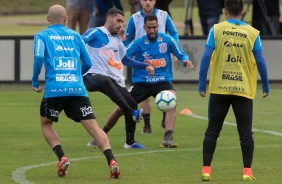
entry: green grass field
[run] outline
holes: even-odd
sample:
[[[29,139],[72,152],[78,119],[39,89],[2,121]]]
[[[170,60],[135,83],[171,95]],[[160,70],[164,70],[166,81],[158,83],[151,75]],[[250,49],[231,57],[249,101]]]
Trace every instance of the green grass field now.
[[[117,125],[109,134],[112,148],[121,168],[122,176],[120,180],[109,180],[109,170],[104,157],[97,147],[86,147],[87,142],[91,139],[81,125],[71,121],[62,113],[56,128],[61,137],[61,142],[66,154],[70,158],[71,164],[66,177],[60,178],[56,176],[56,166],[57,158],[45,141],[41,133],[39,118],[39,105],[43,94],[36,94],[30,90],[30,85],[0,85],[0,111],[1,119],[0,128],[1,136],[0,143],[1,147],[0,152],[0,183],[6,184],[13,183],[36,183],[40,184],[71,183],[79,183],[83,184],[94,183],[118,183],[123,184],[140,183],[167,184],[202,183],[200,179],[201,174],[202,156],[201,152],[203,135],[207,125],[207,109],[208,97],[202,98],[198,96],[195,84],[175,85],[178,95],[177,115],[175,128],[174,139],[180,146],[175,149],[158,148],[164,132],[160,125],[161,113],[153,105],[152,116],[152,135],[140,135],[143,123],[137,124],[136,135],[136,140],[147,146],[147,149],[131,150],[122,149],[125,139],[124,121],[122,117]],[[261,98],[261,91],[259,87],[254,105],[254,117],[253,122],[255,146],[255,151],[253,165],[253,172],[257,179],[256,184],[274,184],[281,183],[280,178],[282,171],[280,167],[281,163],[282,144],[281,139],[282,133],[281,116],[281,102],[282,84],[271,84],[272,91],[269,97],[265,99]],[[213,170],[211,183],[222,184],[233,184],[242,183],[242,160],[237,131],[234,126],[235,120],[231,109],[218,142],[217,148],[212,166]],[[107,97],[99,93],[91,93],[90,97],[98,122],[102,127],[108,115],[115,106]],[[192,117],[178,114],[184,108],[189,108],[193,113]]]

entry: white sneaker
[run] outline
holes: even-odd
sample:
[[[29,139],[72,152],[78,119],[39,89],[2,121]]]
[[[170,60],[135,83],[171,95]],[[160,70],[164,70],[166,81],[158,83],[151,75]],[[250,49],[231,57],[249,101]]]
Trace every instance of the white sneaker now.
[[[88,145],[86,146],[97,146],[97,145],[94,139],[86,144]]]
[[[146,147],[136,142],[131,145],[129,145],[125,143],[123,147],[126,149],[135,149],[142,148],[146,148]]]

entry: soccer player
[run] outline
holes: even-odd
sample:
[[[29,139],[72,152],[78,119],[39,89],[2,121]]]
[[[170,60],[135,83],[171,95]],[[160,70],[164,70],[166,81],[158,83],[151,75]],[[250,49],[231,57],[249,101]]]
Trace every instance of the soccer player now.
[[[146,35],[134,40],[129,46],[127,50],[127,55],[131,57],[135,56],[136,60],[140,61],[142,63],[148,63],[155,68],[155,74],[150,77],[144,69],[138,69],[134,68],[132,76],[133,82],[132,86],[129,89],[130,93],[137,103],[141,102],[145,99],[149,97],[154,97],[160,92],[164,90],[168,90],[176,94],[175,90],[172,85],[173,76],[172,71],[172,63],[170,55],[172,53],[182,62],[185,67],[189,68],[193,68],[193,65],[188,56],[182,52],[177,43],[172,37],[163,33],[158,32],[158,26],[159,26],[157,17],[153,15],[147,15],[144,20],[144,28],[146,31]],[[166,113],[165,122],[165,130],[164,137],[161,143],[160,147],[165,147],[174,148],[178,146],[172,139],[172,135],[174,130],[174,126],[176,113],[176,109],[174,108]],[[115,116],[110,116],[107,123],[104,127],[113,127],[117,121],[118,117],[122,115],[122,108],[118,108],[112,113]]]
[[[129,58],[126,54],[126,49],[122,42],[117,35],[120,29],[122,28],[124,20],[124,15],[122,11],[118,9],[112,8],[107,13],[105,25],[101,27],[88,29],[82,36],[85,42],[92,61],[92,67],[86,74],[84,77],[84,83],[87,90],[92,92],[99,91],[106,95],[114,102],[123,109],[126,121],[126,143],[127,147],[142,148],[143,146],[135,141],[133,131],[135,130],[136,122],[142,118],[142,109],[137,109],[138,105],[127,90],[125,84],[125,80],[123,74],[123,64],[136,68],[140,68],[150,73],[147,75],[153,75],[154,71],[153,67],[146,63],[140,63]],[[108,132],[107,127],[104,127],[103,131]]]
[[[262,48],[259,31],[241,21],[243,14],[243,0],[225,0],[224,9],[224,14],[227,20],[221,23],[214,25],[210,30],[205,49],[201,60],[199,76],[199,85],[198,89],[200,96],[206,97],[206,79],[209,66],[211,65],[210,75],[209,90],[210,95],[208,109],[208,126],[206,130],[203,142],[203,156],[202,181],[209,181],[211,178],[211,164],[215,150],[217,140],[219,136],[226,116],[231,105],[236,118],[237,128],[239,134],[243,160],[243,180],[255,180],[251,168],[253,159],[254,143],[252,132],[253,100],[255,98],[257,83],[257,68],[261,77],[263,93],[262,97],[267,97],[270,91],[266,63],[262,52]]]
[[[168,32],[178,43],[179,39],[178,33],[175,27],[171,18],[167,12],[156,8],[154,7],[156,2],[156,0],[140,0],[141,8],[141,10],[131,15],[128,21],[125,32],[126,36],[126,38],[123,42],[126,46],[131,42],[133,38],[138,38],[147,34],[143,28],[144,24],[144,17],[147,15],[153,15],[157,16],[159,24],[159,30],[157,31],[164,33]]]
[[[91,60],[81,37],[78,33],[64,26],[67,20],[66,11],[64,7],[60,5],[54,5],[49,8],[47,19],[50,25],[47,29],[41,31],[36,34],[34,40],[34,61],[32,81],[32,89],[39,93],[44,90],[39,84],[38,76],[39,76],[43,63],[45,67],[45,79],[46,83],[43,98],[41,102],[40,112],[41,118],[41,126],[44,138],[57,156],[59,161],[57,165],[58,169],[57,174],[64,177],[70,164],[69,160],[65,155],[61,145],[59,136],[53,127],[53,122],[58,122],[59,115],[63,109],[67,117],[77,122],[81,122],[84,127],[87,131],[95,140],[100,149],[104,154],[108,162],[110,169],[110,178],[120,178],[120,170],[112,152],[108,138],[104,131],[99,128],[83,83],[82,75],[91,67]]]
[[[159,26],[158,31],[162,33],[169,33],[179,44],[179,38],[178,33],[173,23],[171,18],[167,12],[159,9],[155,8],[154,7],[156,3],[156,0],[140,0],[141,8],[141,10],[137,12],[130,17],[125,31],[126,38],[127,39],[123,41],[126,46],[131,42],[133,38],[138,38],[147,34],[143,28],[144,26],[144,17],[147,15],[153,15],[157,16],[159,24]],[[149,98],[144,100],[144,101],[140,103],[140,106],[144,111],[143,117],[144,121],[143,133],[151,133],[150,114],[151,108],[150,104],[150,100]],[[163,113],[162,127],[164,128],[164,123],[165,113]]]

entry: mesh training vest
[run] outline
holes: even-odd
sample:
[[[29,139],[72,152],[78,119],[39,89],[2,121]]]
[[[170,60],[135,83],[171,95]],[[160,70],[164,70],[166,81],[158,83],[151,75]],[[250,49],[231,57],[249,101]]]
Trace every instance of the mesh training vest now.
[[[252,50],[256,39],[259,33],[259,31],[248,25],[235,25],[226,21],[221,23],[214,25],[214,30],[215,50],[211,58],[209,92],[213,94],[222,94],[242,96],[250,99],[254,99],[256,93],[257,79],[257,69],[256,62]]]

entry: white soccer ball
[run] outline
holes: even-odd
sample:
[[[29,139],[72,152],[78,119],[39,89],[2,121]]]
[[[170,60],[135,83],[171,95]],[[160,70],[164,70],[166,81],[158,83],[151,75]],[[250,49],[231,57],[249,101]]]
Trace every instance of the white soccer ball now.
[[[158,109],[164,112],[167,112],[175,108],[177,103],[177,99],[175,95],[170,91],[164,90],[166,91],[161,91],[160,94],[159,92],[155,98],[155,104],[157,105]]]

